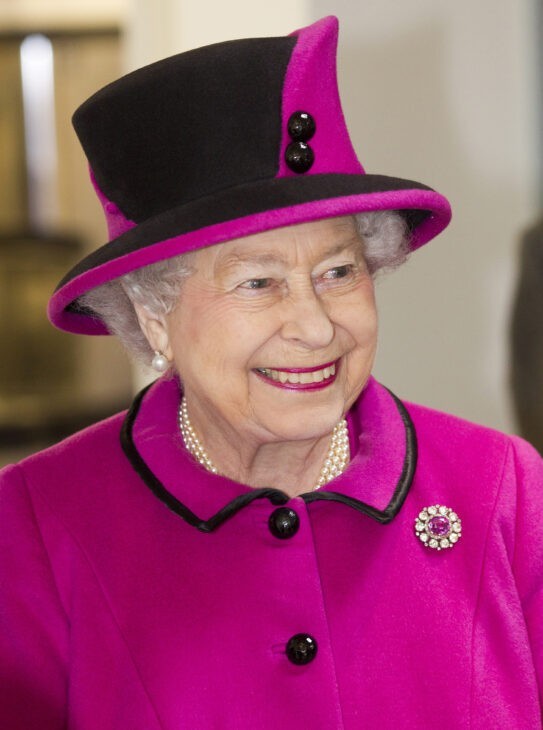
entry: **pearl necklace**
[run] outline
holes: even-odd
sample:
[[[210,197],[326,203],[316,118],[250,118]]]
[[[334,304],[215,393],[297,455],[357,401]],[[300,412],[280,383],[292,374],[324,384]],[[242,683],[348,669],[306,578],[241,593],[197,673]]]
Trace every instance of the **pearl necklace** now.
[[[179,422],[179,426],[185,446],[190,453],[195,457],[197,461],[209,471],[215,474],[219,474],[197,436],[193,428],[188,415],[188,411],[185,397],[183,397],[180,404],[178,416]]]
[[[328,451],[320,472],[318,480],[313,489],[316,490],[343,472],[350,460],[350,453],[347,423],[343,418],[334,428],[332,434]],[[185,397],[183,397],[180,404],[178,416],[179,427],[186,448],[205,469],[215,474],[219,473],[217,469],[211,460],[195,432],[190,420]]]

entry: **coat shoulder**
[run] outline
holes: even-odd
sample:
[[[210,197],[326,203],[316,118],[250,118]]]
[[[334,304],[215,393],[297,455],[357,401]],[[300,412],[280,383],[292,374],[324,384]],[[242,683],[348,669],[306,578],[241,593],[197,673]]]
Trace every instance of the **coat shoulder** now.
[[[422,405],[403,401],[417,429],[417,434],[424,439],[431,438],[435,442],[445,441],[450,444],[451,440],[473,443],[483,443],[489,446],[494,445],[498,448],[507,448],[514,437],[492,428],[475,423],[458,416],[447,413]]]
[[[471,421],[424,406],[406,402],[405,404],[416,430],[420,457],[432,461],[437,459],[440,464],[450,464],[451,468],[478,473],[484,470],[485,480],[489,479],[493,473],[498,479],[504,470],[522,471],[522,466],[528,464],[531,471],[535,470],[538,474],[538,478],[542,479],[543,459],[533,446],[523,439]]]
[[[9,481],[10,474],[17,472],[30,487],[37,484],[43,492],[62,490],[62,484],[69,489],[87,480],[92,473],[95,480],[101,478],[108,481],[115,472],[124,467],[125,458],[121,448],[120,435],[126,412],[120,412],[102,421],[96,423],[74,434],[52,446],[29,456],[14,465],[9,465],[0,471],[1,481]]]

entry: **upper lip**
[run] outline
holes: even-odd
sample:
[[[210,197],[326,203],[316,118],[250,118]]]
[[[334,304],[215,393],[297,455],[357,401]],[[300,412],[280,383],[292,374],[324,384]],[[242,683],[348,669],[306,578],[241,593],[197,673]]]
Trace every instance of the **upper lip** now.
[[[296,373],[306,373],[313,372],[324,369],[338,363],[338,359],[332,361],[314,366],[303,368],[296,368],[274,367],[259,367],[255,369],[260,370],[274,370],[279,372]]]

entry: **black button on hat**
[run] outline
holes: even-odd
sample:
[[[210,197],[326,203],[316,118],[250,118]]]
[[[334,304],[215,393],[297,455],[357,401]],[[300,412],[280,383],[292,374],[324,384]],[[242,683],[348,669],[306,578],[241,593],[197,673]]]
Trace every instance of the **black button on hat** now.
[[[300,665],[304,665],[309,663],[315,658],[317,651],[317,644],[314,638],[307,634],[300,633],[293,636],[288,642],[286,648],[287,657],[293,664]]]
[[[268,524],[270,531],[274,536],[280,539],[286,539],[295,535],[299,528],[299,518],[296,512],[290,508],[282,507],[273,511],[269,517]]]
[[[307,172],[311,167],[314,161],[314,152],[310,146],[301,141],[293,141],[287,146],[285,153],[285,159],[286,163],[290,169],[299,174]]]
[[[316,130],[316,125],[314,119],[309,113],[302,111],[296,111],[289,117],[287,128],[289,134],[292,140],[306,142],[312,138]]]

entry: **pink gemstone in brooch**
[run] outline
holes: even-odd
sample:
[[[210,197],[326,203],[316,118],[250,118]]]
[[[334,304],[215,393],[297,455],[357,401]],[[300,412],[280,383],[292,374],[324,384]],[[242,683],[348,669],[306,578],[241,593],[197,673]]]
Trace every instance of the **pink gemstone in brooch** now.
[[[421,511],[415,521],[415,534],[425,546],[439,551],[440,550],[453,547],[461,537],[462,531],[461,521],[457,514],[451,509],[442,505],[435,505],[425,508]]]

